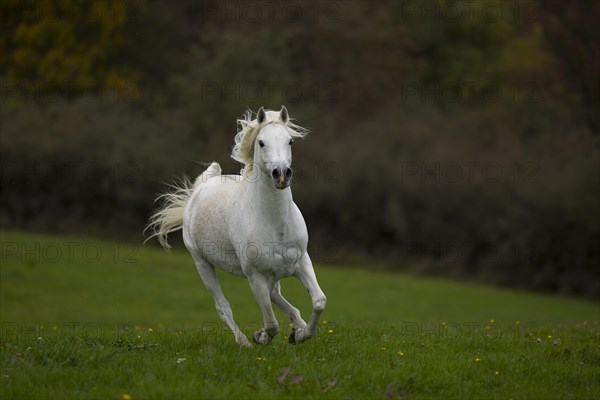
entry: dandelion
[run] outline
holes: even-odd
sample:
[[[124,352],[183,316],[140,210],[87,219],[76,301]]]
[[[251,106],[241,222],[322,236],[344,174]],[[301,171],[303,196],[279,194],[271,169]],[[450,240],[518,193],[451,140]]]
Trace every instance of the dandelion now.
[[[402,357],[403,355],[404,357],[405,353],[401,351],[400,352],[399,350],[397,354]]]
[[[259,356],[260,357],[256,357],[257,362],[258,361],[260,361],[264,360],[264,358]]]
[[[330,332],[330,334],[334,332],[334,330],[333,329],[329,329],[328,332],[329,334]]]
[[[481,360],[481,358],[475,358],[475,362],[480,362]]]
[[[327,320],[323,320],[322,323],[322,324],[326,324],[329,322]]]
[[[490,319],[489,323],[490,322],[492,324],[496,323],[495,322],[495,319]]]
[[[148,332],[153,332],[153,328],[148,328]]]
[[[284,336],[284,340],[288,340],[288,336]]]
[[[129,394],[126,393],[122,394],[121,399],[124,400],[131,400],[132,398],[133,397]]]
[[[495,371],[495,375],[498,376],[500,375],[500,371],[496,370],[498,371]]]
[[[552,336],[550,335],[547,336],[548,339],[552,339]]]

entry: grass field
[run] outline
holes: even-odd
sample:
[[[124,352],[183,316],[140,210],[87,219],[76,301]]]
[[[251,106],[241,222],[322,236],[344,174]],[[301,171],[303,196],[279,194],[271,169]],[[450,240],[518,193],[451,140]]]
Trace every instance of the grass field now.
[[[218,317],[188,254],[183,249],[167,254],[153,247],[110,243],[77,237],[54,237],[2,231],[0,283],[1,355],[0,398],[5,399],[51,398],[56,399],[239,398],[328,398],[419,399],[428,398],[485,399],[591,399],[600,397],[600,305],[594,302],[528,293],[337,266],[316,266],[317,276],[329,299],[317,337],[297,346],[288,344],[286,338],[291,329],[282,313],[277,310],[283,332],[270,345],[239,348]],[[224,290],[232,305],[235,319],[248,335],[263,321],[246,281],[221,274]],[[294,280],[283,281],[283,294],[308,317],[310,302],[305,290]]]

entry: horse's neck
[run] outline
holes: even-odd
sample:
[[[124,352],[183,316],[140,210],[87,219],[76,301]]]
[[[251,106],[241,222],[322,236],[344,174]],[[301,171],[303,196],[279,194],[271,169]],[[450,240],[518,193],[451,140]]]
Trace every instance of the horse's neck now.
[[[262,221],[265,222],[271,220],[276,223],[288,218],[293,200],[290,187],[281,190],[276,189],[260,178],[257,182],[248,182],[248,189],[246,193],[249,201],[257,213],[261,214]]]

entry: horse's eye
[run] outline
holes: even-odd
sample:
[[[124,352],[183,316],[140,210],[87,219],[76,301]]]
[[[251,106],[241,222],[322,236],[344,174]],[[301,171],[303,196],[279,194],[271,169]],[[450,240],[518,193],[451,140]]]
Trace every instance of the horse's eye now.
[[[293,145],[292,144],[294,141],[295,140],[291,139],[290,138],[289,145]]]
[[[262,140],[258,140],[260,141],[258,142],[260,147],[264,147],[264,142]]]

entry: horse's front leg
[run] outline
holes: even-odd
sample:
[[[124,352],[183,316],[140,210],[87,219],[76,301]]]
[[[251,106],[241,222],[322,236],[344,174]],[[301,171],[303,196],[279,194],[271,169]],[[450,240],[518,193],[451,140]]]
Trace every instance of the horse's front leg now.
[[[299,278],[310,294],[313,308],[311,316],[307,325],[304,329],[301,328],[293,329],[292,333],[289,338],[289,343],[299,343],[313,336],[314,336],[318,323],[320,315],[325,308],[327,299],[325,295],[319,286],[316,278],[311,260],[307,253],[306,253],[300,261],[298,269],[295,276]]]
[[[252,291],[259,306],[263,314],[264,328],[253,333],[253,339],[256,343],[266,345],[270,343],[273,337],[277,335],[279,331],[279,324],[274,314],[272,307],[270,294],[271,290],[271,286],[268,279],[259,273],[255,273],[248,276],[248,278]]]
[[[305,328],[307,324],[302,318],[298,309],[292,305],[282,296],[279,282],[276,282],[273,287],[271,291],[271,301],[279,307],[291,320],[293,324],[293,329],[301,328]]]

